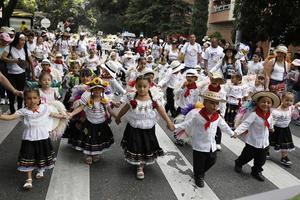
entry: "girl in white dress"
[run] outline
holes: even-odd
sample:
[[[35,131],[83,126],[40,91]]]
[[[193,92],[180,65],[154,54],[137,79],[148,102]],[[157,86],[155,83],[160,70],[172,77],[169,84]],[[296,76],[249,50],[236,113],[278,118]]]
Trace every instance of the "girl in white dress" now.
[[[59,93],[58,92],[57,87],[56,89],[51,87],[52,81],[52,77],[50,73],[46,72],[42,72],[42,73],[39,77],[39,83],[41,87],[39,90],[40,95],[41,103],[48,103],[52,101],[58,100],[60,97]]]
[[[27,174],[27,178],[26,182],[23,186],[24,189],[32,189],[32,171],[36,169],[39,171],[36,175],[36,178],[43,178],[44,174],[43,173],[45,169],[49,169],[54,167],[55,159],[55,154],[51,142],[49,138],[49,133],[51,129],[50,124],[51,117],[60,118],[66,118],[66,114],[51,113],[50,109],[47,104],[40,104],[40,97],[38,89],[29,89],[24,92],[25,108],[21,108],[11,115],[7,115],[1,114],[0,117],[1,120],[13,120],[18,118],[23,117],[23,121],[25,128],[23,132],[22,141],[21,147],[18,159],[18,170]]]
[[[122,148],[124,149],[125,159],[127,162],[133,165],[137,165],[137,179],[144,179],[144,165],[148,165],[153,164],[158,156],[162,156],[164,153],[159,144],[156,137],[155,132],[155,125],[157,121],[157,117],[156,110],[167,123],[170,130],[174,123],[170,120],[162,106],[157,102],[153,100],[150,90],[150,81],[149,77],[145,76],[139,76],[136,81],[136,86],[137,92],[133,94],[127,94],[127,101],[125,105],[121,110],[116,118],[116,123],[119,124],[123,115],[128,112],[127,117],[127,121],[128,121],[121,144]]]

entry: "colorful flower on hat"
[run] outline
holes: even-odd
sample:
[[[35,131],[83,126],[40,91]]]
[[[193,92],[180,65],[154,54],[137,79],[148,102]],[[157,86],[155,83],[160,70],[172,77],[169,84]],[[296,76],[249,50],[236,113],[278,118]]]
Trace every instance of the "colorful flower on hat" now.
[[[92,82],[94,85],[98,85],[101,84],[102,80],[98,77],[94,78]]]

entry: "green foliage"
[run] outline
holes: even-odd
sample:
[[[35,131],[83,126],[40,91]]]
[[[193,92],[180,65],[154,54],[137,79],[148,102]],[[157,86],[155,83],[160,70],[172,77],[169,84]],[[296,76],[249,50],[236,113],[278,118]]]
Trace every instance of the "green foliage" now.
[[[195,34],[198,40],[200,40],[206,35],[207,29],[208,11],[209,0],[195,0],[194,9],[193,7],[192,24],[192,28],[191,32]]]
[[[218,39],[219,40],[223,39],[223,38],[220,32],[215,32],[209,36],[211,37],[209,38],[213,38],[214,37]]]
[[[189,4],[181,0],[166,0],[162,1],[158,0],[147,1],[141,0],[131,0],[126,11],[126,28],[137,33],[142,30],[146,35],[153,35],[162,33],[166,34],[177,33],[188,34],[191,27],[191,23],[189,19],[189,15],[191,11]]]
[[[236,18],[235,24],[238,29],[242,31],[242,40],[255,42],[262,40],[273,40],[277,43],[295,44],[300,42],[300,17],[299,13],[300,9],[300,0],[262,0],[258,1],[246,0],[236,0],[236,4],[234,13]]]

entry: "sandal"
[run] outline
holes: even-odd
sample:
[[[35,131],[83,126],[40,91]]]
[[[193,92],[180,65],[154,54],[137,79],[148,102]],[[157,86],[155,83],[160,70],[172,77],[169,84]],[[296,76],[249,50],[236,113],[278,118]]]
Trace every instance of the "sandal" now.
[[[88,156],[84,158],[84,162],[89,165],[91,165],[93,160],[91,156]]]
[[[23,184],[23,188],[27,190],[32,189],[33,185],[32,187],[32,179],[27,179],[24,185]]]
[[[138,167],[137,170],[137,174],[136,175],[137,179],[142,180],[144,179],[144,174],[143,167]]]
[[[40,179],[44,178],[44,176],[43,171],[39,171],[36,175],[35,177],[36,179]]]
[[[96,155],[92,157],[93,162],[98,162],[100,159],[100,155]]]

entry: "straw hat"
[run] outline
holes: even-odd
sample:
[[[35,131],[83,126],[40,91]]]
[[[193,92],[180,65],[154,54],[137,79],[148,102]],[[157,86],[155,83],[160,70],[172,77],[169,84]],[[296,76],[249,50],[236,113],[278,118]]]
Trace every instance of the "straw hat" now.
[[[278,45],[275,50],[275,53],[281,52],[282,53],[287,54],[288,50],[286,46],[282,45]]]
[[[110,61],[105,62],[107,63],[101,64],[101,66],[102,68],[107,70],[112,77],[115,78],[116,78],[116,74],[118,70],[118,68],[114,62],[110,60]]]
[[[185,76],[188,77],[198,77],[198,73],[196,69],[189,69],[185,71]]]
[[[133,58],[134,56],[132,51],[126,51],[124,55],[124,58]]]
[[[296,66],[300,66],[300,59],[294,59],[292,62],[293,65]]]
[[[54,56],[57,57],[63,57],[61,53],[58,53]]]
[[[276,108],[277,107],[280,105],[281,101],[279,96],[272,92],[268,91],[260,91],[262,92],[258,92],[252,95],[252,100],[256,102],[257,102],[257,100],[261,97],[268,97],[272,99],[273,103],[272,107]]]
[[[157,75],[157,71],[156,73],[153,69],[149,68],[145,68],[142,73],[141,75],[146,76],[152,74],[154,78],[152,79],[156,79]]]
[[[226,83],[225,82],[223,75],[223,74],[216,72],[212,73],[209,73],[209,77],[213,79],[218,79],[222,81],[222,83]]]
[[[4,26],[0,28],[0,32],[3,33],[14,34],[14,31],[11,30],[10,27]]]
[[[103,80],[98,77],[95,78],[91,81],[86,84],[90,86],[90,89],[97,88],[102,88],[104,89],[109,86],[109,82]]]
[[[47,64],[51,65],[51,63],[49,59],[43,59],[41,63],[42,64]]]
[[[203,94],[199,95],[205,99],[217,102],[226,102],[225,100],[220,97],[219,93],[208,90],[206,90]]]
[[[178,61],[179,60],[176,60],[172,61],[172,63],[170,65],[171,70],[172,68],[172,73],[175,73],[183,69],[184,68],[183,64]]]

